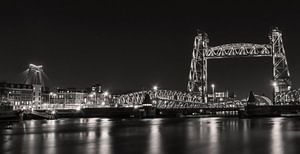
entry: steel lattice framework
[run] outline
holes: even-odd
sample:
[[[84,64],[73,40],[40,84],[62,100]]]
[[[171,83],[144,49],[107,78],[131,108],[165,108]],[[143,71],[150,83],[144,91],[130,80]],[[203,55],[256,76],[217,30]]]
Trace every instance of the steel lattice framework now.
[[[208,44],[209,40],[207,34],[204,32],[199,32],[194,41],[194,45],[189,76],[188,86],[188,90],[190,93],[197,94],[201,97],[201,102],[207,103],[207,60],[210,59],[224,58],[247,57],[260,57],[264,56],[268,57],[272,57],[273,61],[273,69],[274,91],[274,102],[276,103],[282,100],[282,96],[291,89],[291,84],[290,75],[289,71],[282,38],[282,34],[277,28],[273,28],[269,34],[270,44],[261,44],[241,43],[227,44],[214,47],[209,47]]]
[[[145,91],[135,92],[118,96],[117,95],[113,103],[123,106],[131,107],[144,105],[143,104],[144,98],[145,98],[145,94],[149,94],[150,98],[152,101],[152,105],[156,107],[157,108],[197,108],[204,107],[207,105],[203,103],[202,104],[199,95],[177,91],[167,90],[156,90],[158,91],[148,90],[150,91]]]
[[[146,93],[147,94],[149,95],[152,102],[152,106],[159,109],[176,109],[193,108],[200,109],[212,107],[212,104],[203,103],[201,99],[203,99],[198,94],[192,93],[188,93],[179,91],[169,90],[151,90],[147,91],[142,91],[129,93],[116,96],[114,96],[114,104],[118,106],[129,107],[136,107],[138,108],[143,106],[143,102],[145,98]],[[228,104],[234,105],[233,108],[234,108],[238,107],[242,105],[241,101],[237,100],[233,101],[228,101],[223,103]]]

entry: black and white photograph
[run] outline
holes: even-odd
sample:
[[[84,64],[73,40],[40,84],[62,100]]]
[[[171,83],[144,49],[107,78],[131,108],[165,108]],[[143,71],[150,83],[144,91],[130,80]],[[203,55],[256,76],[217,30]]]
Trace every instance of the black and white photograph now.
[[[300,154],[300,130],[300,56],[299,41],[300,31],[300,3],[295,1],[273,0],[184,0],[179,1],[81,0],[2,0],[0,4],[0,154],[7,154]]]

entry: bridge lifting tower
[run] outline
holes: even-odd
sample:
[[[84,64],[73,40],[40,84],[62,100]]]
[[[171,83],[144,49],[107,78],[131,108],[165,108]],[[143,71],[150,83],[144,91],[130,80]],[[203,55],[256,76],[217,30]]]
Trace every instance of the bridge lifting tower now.
[[[201,96],[202,102],[207,102],[207,96],[206,98],[207,88],[207,59],[205,55],[208,49],[208,44],[209,40],[207,35],[205,32],[201,32],[199,31],[197,36],[195,37],[191,63],[191,67],[189,75],[188,88],[188,92]]]
[[[280,32],[276,26],[275,28],[271,30],[271,32],[269,36],[270,40],[272,54],[273,64],[273,79],[274,83],[273,88],[274,96],[274,102],[277,102],[282,101],[280,97],[281,93],[283,93],[291,90],[291,87],[292,83],[291,83],[289,70],[283,43],[281,30]]]
[[[272,57],[273,61],[273,80],[274,84],[273,87],[274,92],[273,97],[274,103],[283,102],[284,100],[283,94],[291,90],[291,84],[290,75],[284,48],[282,38],[282,33],[276,27],[271,30],[269,35],[270,43],[268,44],[262,44],[240,43],[227,44],[213,47],[209,47],[208,44],[209,40],[207,34],[204,32],[198,32],[197,36],[195,37],[189,76],[189,79],[187,88],[189,93],[198,94],[196,95],[200,96],[203,103],[207,103],[207,59],[225,58],[248,57]]]

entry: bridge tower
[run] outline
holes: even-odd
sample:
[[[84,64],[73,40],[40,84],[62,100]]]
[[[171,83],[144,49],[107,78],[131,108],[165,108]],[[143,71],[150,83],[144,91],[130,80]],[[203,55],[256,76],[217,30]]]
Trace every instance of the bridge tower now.
[[[42,99],[41,97],[42,92],[42,88],[45,88],[43,77],[44,73],[43,71],[43,67],[42,65],[38,65],[38,66],[33,64],[29,64],[29,66],[27,70],[25,70],[25,84],[29,84],[33,86],[33,106],[36,110],[37,109],[41,108]]]
[[[273,100],[275,104],[279,102],[286,102],[285,94],[291,90],[291,84],[290,75],[289,71],[285,52],[283,44],[282,35],[281,30],[280,32],[277,27],[272,29],[269,35],[270,43],[268,44],[239,43],[235,43],[220,45],[221,46],[209,47],[208,44],[209,40],[207,34],[203,32],[198,32],[197,36],[195,37],[189,76],[188,87],[188,92],[196,94],[201,98],[201,102],[207,103],[207,59],[228,58],[255,57],[271,57],[273,61],[273,91]]]
[[[29,64],[29,66],[27,70],[25,70],[25,79],[24,83],[26,84],[35,85],[33,84],[37,85],[41,85],[44,86],[43,74],[44,74],[43,70],[43,66],[41,65],[39,65]]]
[[[188,92],[192,93],[197,94],[201,97],[201,101],[205,103],[207,102],[207,95],[206,97],[207,91],[207,60],[205,56],[206,53],[208,49],[208,44],[209,40],[207,34],[203,32],[198,31],[198,33],[194,40],[194,46],[192,54],[191,66],[189,76],[188,87]]]
[[[290,75],[289,71],[285,52],[282,39],[282,35],[281,30],[280,32],[276,26],[275,28],[271,30],[270,35],[269,34],[271,48],[273,61],[273,79],[274,83],[273,84],[274,100],[272,101],[276,102],[282,101],[280,95],[281,93],[289,91],[291,88],[291,84]]]

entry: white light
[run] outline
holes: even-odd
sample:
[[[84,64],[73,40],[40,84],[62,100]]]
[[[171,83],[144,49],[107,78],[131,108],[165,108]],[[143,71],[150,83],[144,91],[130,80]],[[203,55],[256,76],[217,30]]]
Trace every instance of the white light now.
[[[108,90],[107,92],[106,90],[103,94],[104,96],[108,96],[109,94]]]
[[[105,104],[104,100],[102,103],[103,107]]]
[[[215,88],[215,85],[213,84],[210,85],[212,86],[210,87]]]
[[[275,82],[274,81],[272,85],[275,87],[277,86],[277,83]]]
[[[80,111],[81,109],[82,108],[78,107],[77,106],[76,111]]]
[[[54,114],[56,113],[54,109],[51,113]]]
[[[156,86],[153,86],[153,90],[156,91],[158,90],[158,86],[154,85]]]

